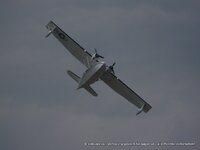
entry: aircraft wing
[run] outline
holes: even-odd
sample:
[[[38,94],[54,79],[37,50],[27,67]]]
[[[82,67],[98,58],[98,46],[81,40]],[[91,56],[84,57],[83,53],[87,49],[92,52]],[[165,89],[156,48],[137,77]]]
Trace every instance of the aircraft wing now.
[[[139,108],[139,110],[137,114],[141,113],[143,110],[145,113],[149,111],[152,107],[146,102],[137,94],[125,84],[112,73],[109,71],[108,71],[103,75],[101,76],[101,80],[102,80],[111,88],[119,94],[125,98],[130,102],[135,105]]]
[[[64,47],[68,49],[71,54],[75,57],[83,64],[88,68],[90,67],[89,65],[89,61],[90,61],[92,56],[91,55],[90,53],[89,53],[83,48],[75,41],[61,29],[52,21],[50,21],[46,26],[46,27],[49,31],[47,35],[45,36],[47,37],[51,34],[53,34],[57,39],[59,41],[63,44]]]

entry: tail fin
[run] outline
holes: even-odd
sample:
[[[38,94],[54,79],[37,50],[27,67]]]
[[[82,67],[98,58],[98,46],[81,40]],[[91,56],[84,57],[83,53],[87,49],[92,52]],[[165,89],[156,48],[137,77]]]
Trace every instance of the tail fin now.
[[[70,77],[73,78],[78,84],[80,81],[80,77],[71,71],[68,70],[67,72]],[[87,86],[83,88],[88,91],[91,95],[96,96],[97,96],[97,94],[90,86]]]
[[[76,75],[76,74],[71,71],[68,70],[67,72],[70,77],[74,79],[78,84],[80,80],[80,77]]]

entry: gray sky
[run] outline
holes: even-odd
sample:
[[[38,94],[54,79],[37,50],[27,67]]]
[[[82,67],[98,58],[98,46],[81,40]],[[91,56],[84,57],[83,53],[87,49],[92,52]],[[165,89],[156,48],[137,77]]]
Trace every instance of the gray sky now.
[[[5,150],[13,149],[18,150],[42,150],[46,149],[51,150],[57,149],[61,150],[72,149],[154,149],[197,149],[200,145],[200,132],[199,128],[200,124],[200,99],[200,78],[200,58],[200,42],[199,38],[200,32],[200,2],[196,0],[183,1],[179,0],[169,0],[165,1],[155,0],[145,0],[139,1],[131,0],[112,0],[108,1],[104,0],[99,1],[87,0],[68,0],[46,1],[36,0],[32,1],[22,0],[2,0],[0,7],[0,18],[1,22],[0,29],[0,101],[0,149]],[[92,86],[99,95],[96,99],[84,90],[75,90],[77,85],[65,72],[69,69],[80,75],[86,69],[52,36],[47,39],[43,38],[47,33],[45,26],[51,19],[81,45],[91,53],[97,48],[99,53],[105,56],[105,60],[109,65],[116,61],[115,71],[117,76],[152,105],[152,109],[149,113],[136,116],[137,108],[113,91],[102,82],[98,82]],[[132,147],[116,146],[84,146],[84,142],[133,142],[152,142],[156,143],[161,142],[188,142],[195,143],[195,146],[155,146],[151,147],[137,146]]]

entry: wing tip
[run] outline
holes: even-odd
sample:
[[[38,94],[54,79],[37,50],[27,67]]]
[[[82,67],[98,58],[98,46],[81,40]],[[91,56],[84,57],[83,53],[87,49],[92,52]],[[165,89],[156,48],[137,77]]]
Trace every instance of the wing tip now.
[[[144,103],[142,107],[140,108],[136,114],[136,116],[140,114],[140,113],[144,111],[146,113],[152,108],[148,103]]]
[[[143,109],[144,112],[146,113],[153,107],[147,103],[146,103]]]

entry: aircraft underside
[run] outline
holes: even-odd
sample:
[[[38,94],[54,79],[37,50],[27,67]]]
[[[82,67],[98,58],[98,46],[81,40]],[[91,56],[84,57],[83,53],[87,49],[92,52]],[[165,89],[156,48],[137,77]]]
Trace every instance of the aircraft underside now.
[[[78,84],[78,88],[77,89],[83,88],[87,90],[88,92],[94,96],[97,96],[97,93],[92,89],[90,85],[99,80],[99,79],[104,73],[106,69],[106,66],[104,62],[99,62],[101,63],[98,63],[93,66],[92,66],[88,69],[87,69],[81,78],[77,75],[71,71],[67,71],[68,75],[74,79]]]
[[[139,108],[137,114],[139,114],[142,112],[148,112],[152,107],[143,99],[129,87],[123,82],[115,75],[114,68],[115,62],[111,65],[107,65],[102,61],[98,59],[104,59],[104,57],[98,54],[96,49],[95,48],[95,53],[92,55],[82,47],[74,40],[60,28],[53,22],[51,20],[46,26],[48,30],[48,34],[45,36],[47,37],[52,34],[68,51],[84,65],[88,68],[82,76],[83,77],[80,77],[71,71],[67,71],[68,75],[72,78],[78,83],[78,87],[77,89],[83,88],[87,90],[91,95],[96,96],[97,96],[97,93],[92,89],[90,85],[100,79],[112,89],[129,101],[129,102],[133,104]]]

